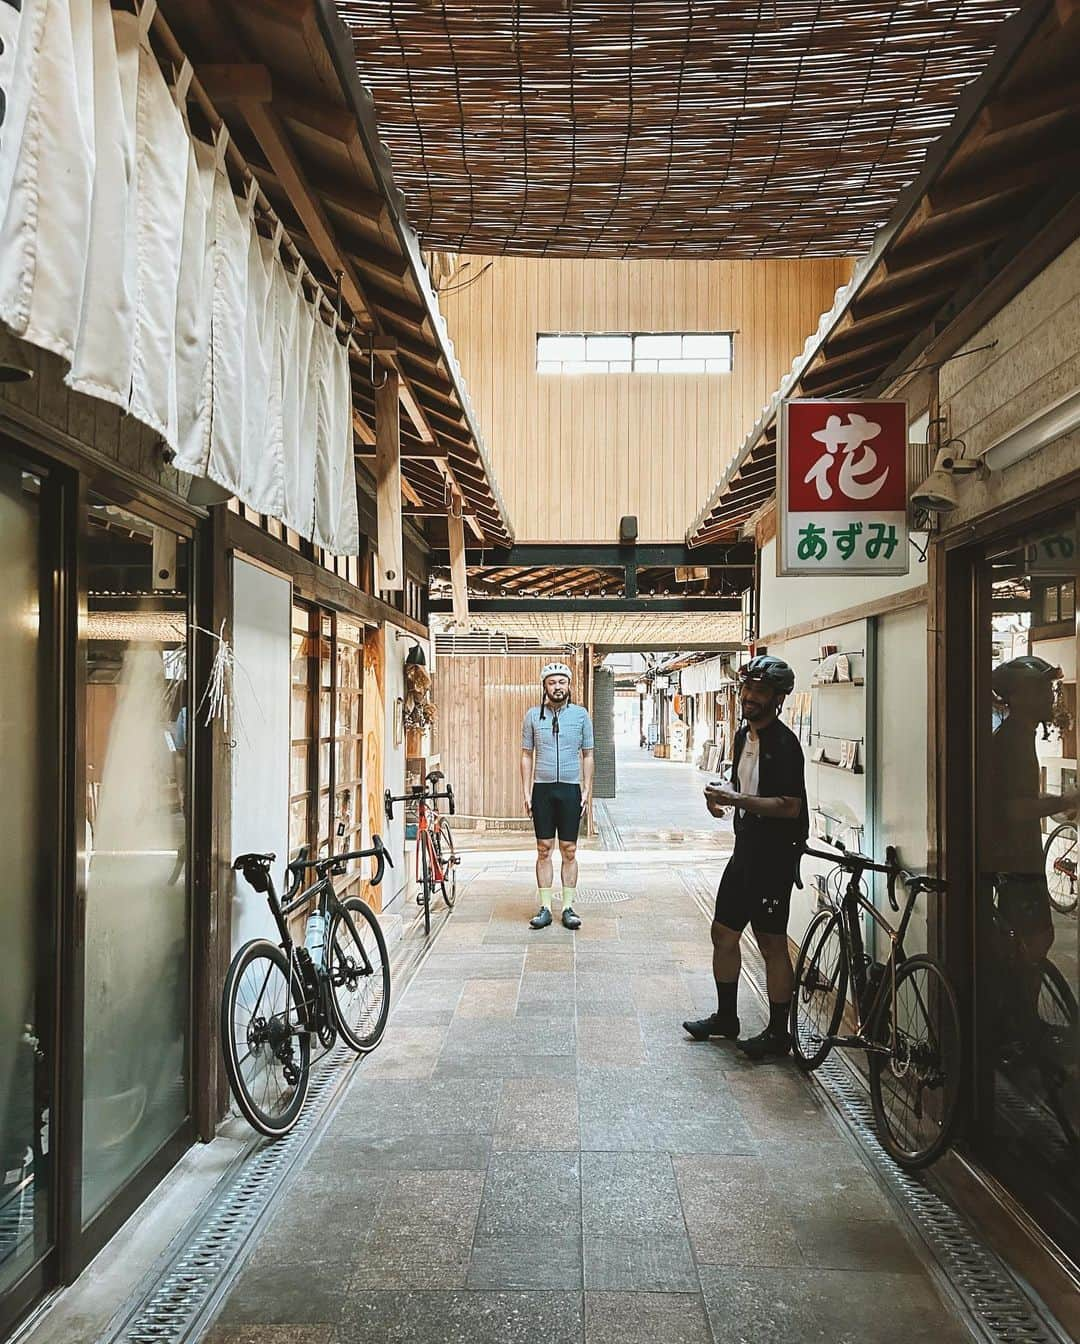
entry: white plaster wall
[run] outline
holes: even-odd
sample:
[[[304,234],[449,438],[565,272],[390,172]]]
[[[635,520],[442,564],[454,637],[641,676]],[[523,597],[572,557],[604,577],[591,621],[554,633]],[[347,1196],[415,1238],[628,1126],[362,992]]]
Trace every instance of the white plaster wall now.
[[[875,618],[877,651],[876,666],[876,765],[873,783],[876,803],[873,816],[875,848],[882,857],[886,843],[896,845],[902,864],[916,871],[925,869],[928,853],[927,800],[927,608],[922,605]],[[909,954],[926,950],[927,936],[925,899],[921,897],[912,918],[905,946]],[[884,900],[884,890],[879,890],[879,900]]]
[[[875,601],[927,583],[927,567],[918,553],[925,550],[926,534],[914,533],[913,538],[919,549],[909,541],[910,559],[909,574],[902,576],[777,577],[776,541],[771,539],[761,550],[761,583],[759,628],[763,635]]]
[[[995,348],[946,363],[940,373],[941,412],[948,416],[949,433],[964,440],[968,455],[979,455],[1015,427],[1080,387],[1080,243],[1072,244],[968,342],[967,351],[996,340]],[[982,513],[1017,499],[1080,467],[1080,431],[1076,431],[1011,467],[993,474],[986,482],[960,481],[960,508],[947,519],[950,529]]]
[[[232,764],[232,854],[257,851],[277,854],[272,872],[280,892],[287,859],[290,727],[291,582],[238,558],[233,561],[233,640],[236,663],[232,734],[236,743]],[[233,908],[233,948],[257,936],[275,935],[265,896],[257,893],[237,874]]]

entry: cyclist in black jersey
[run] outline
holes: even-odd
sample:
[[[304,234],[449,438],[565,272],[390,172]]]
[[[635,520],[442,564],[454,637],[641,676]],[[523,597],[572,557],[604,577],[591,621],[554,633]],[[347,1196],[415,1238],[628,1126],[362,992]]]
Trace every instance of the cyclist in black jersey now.
[[[684,1028],[696,1041],[718,1036],[734,1039],[740,1035],[737,994],[741,963],[740,942],[743,929],[750,923],[765,961],[770,1008],[769,1024],[761,1034],[737,1043],[753,1059],[785,1054],[791,1049],[788,1023],[793,977],[787,934],[791,892],[796,879],[799,853],[808,829],[803,753],[797,737],[778,717],[784,698],[794,688],[794,674],[786,661],[760,654],[742,668],[741,707],[744,721],[733,740],[733,765],[731,785],[711,785],[705,790],[707,810],[718,818],[729,807],[734,808],[735,848],[720,881],[712,926],[713,968],[717,992],[717,1011],[704,1019],[684,1022]]]

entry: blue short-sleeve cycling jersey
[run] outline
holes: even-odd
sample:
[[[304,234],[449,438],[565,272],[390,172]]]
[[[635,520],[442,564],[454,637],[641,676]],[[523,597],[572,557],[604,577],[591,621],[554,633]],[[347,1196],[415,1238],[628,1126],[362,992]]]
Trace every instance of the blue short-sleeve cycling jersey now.
[[[589,713],[580,706],[569,704],[557,712],[548,707],[544,709],[543,718],[539,707],[533,707],[527,713],[523,724],[522,749],[534,752],[533,784],[550,783],[581,784],[581,752],[594,749],[593,727]]]

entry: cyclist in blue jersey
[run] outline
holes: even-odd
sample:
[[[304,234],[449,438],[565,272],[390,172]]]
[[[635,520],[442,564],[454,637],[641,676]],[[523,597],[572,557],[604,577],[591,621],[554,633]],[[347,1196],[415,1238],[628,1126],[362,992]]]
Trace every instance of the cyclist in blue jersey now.
[[[573,931],[582,924],[572,905],[578,879],[576,849],[581,819],[588,807],[594,773],[593,728],[589,713],[571,702],[571,670],[564,662],[545,665],[541,675],[541,706],[530,708],[523,723],[520,771],[525,811],[533,820],[537,851],[536,874],[540,908],[529,924],[536,930],[552,924],[554,846],[557,836],[562,859],[560,899],[562,925]]]

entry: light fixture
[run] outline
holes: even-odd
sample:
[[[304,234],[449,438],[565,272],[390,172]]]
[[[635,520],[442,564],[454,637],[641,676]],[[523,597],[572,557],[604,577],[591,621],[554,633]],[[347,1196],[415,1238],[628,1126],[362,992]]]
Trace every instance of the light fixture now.
[[[0,383],[14,383],[28,381],[34,377],[34,371],[23,352],[21,344],[8,332],[0,327]]]
[[[989,447],[981,458],[990,470],[999,471],[1010,467],[1048,444],[1080,427],[1080,389],[1075,389],[1064,397],[1022,423]]]
[[[937,452],[932,470],[926,479],[911,493],[911,504],[914,509],[928,513],[940,514],[954,512],[958,506],[958,497],[954,478],[958,475],[973,473],[983,480],[990,473],[987,465],[982,458],[967,458],[962,455],[963,445],[958,439],[949,442]],[[953,447],[953,443],[959,444],[962,452],[958,455]]]
[[[188,494],[188,503],[195,506],[208,507],[228,502],[233,497],[230,492],[208,477],[200,476],[193,476],[191,482]]]

